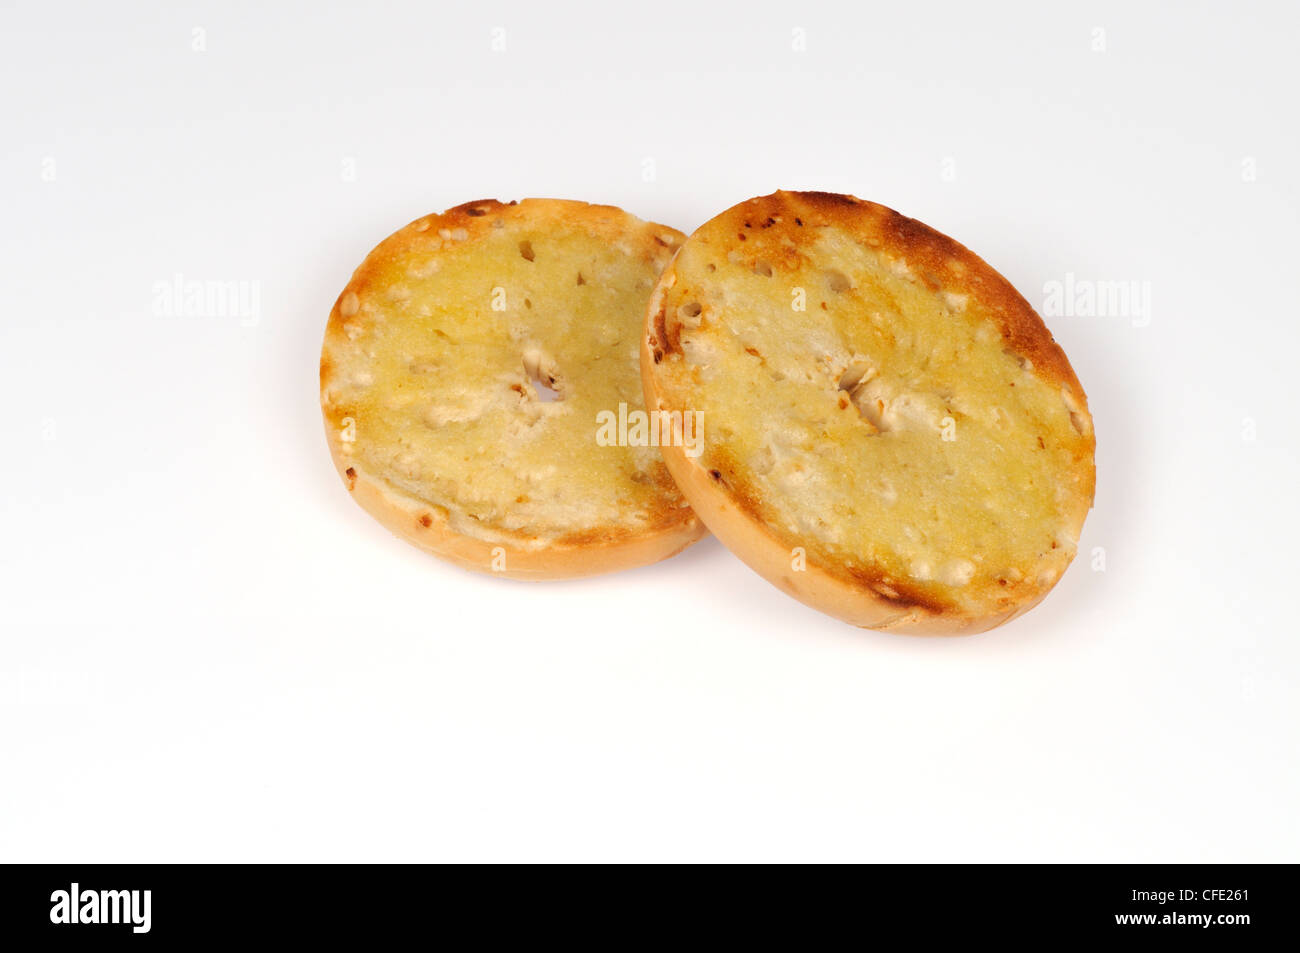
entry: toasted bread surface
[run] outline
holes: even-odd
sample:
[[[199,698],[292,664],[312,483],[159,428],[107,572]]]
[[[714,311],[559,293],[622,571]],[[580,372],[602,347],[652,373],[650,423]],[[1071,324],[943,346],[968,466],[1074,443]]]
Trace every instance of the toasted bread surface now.
[[[724,543],[774,584],[814,607],[857,625],[917,633],[975,632],[1003,623],[1042,600],[1071,562],[1094,491],[1094,433],[1085,395],[1067,359],[1029,304],[990,266],[954,240],[883,206],[836,194],[779,192],[739,204],[705,224],[684,244],[662,276],[649,306],[641,361],[647,405],[657,411],[702,413],[704,452],[694,457],[664,446],[664,460],[697,513]]]
[[[530,580],[585,575],[654,562],[685,547],[705,533],[669,475],[656,448],[598,442],[598,413],[643,405],[637,358],[642,318],[656,277],[684,236],[670,228],[641,221],[616,208],[562,200],[529,199],[519,202],[477,201],[415,220],[376,247],[352,276],[330,314],[321,355],[321,402],[330,451],[345,485],[360,505],[398,536],[467,568]]]

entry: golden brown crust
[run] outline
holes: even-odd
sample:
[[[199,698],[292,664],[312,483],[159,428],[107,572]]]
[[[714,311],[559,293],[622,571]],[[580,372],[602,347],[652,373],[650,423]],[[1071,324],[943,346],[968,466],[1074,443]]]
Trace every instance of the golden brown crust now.
[[[1092,502],[1096,475],[1092,463],[1095,439],[1084,393],[1068,360],[1030,305],[1001,275],[963,245],[884,206],[835,194],[779,192],[741,203],[704,225],[686,244],[716,261],[729,261],[767,276],[804,274],[819,267],[813,236],[833,232],[856,244],[879,252],[883,259],[905,262],[909,277],[935,293],[972,299],[995,322],[1004,350],[1037,379],[1059,389],[1074,428],[1063,437],[1070,482],[1061,519],[1066,533],[1077,533]],[[662,448],[668,468],[701,519],[720,540],[769,581],[807,604],[856,625],[921,634],[978,632],[1002,624],[1040,602],[1060,575],[1045,580],[1032,574],[996,580],[996,587],[959,600],[950,595],[951,587],[940,586],[867,562],[838,560],[807,542],[806,562],[797,570],[792,567],[792,553],[805,539],[782,529],[771,499],[757,487],[749,464],[710,442],[706,454],[692,459],[675,446]],[[682,324],[673,321],[673,293],[685,248],[665,271],[650,301],[642,350],[642,372],[647,407],[680,411],[681,391],[666,383],[684,364]],[[744,325],[743,317],[725,311],[705,317],[730,326]],[[765,359],[755,348],[746,348],[762,368]],[[698,285],[683,294],[693,298],[702,290]],[[715,419],[705,428],[729,423]],[[827,305],[810,299],[809,308]],[[722,293],[716,300],[737,300]]]
[[[481,527],[410,491],[383,472],[371,472],[355,452],[355,407],[337,395],[344,385],[341,358],[364,335],[366,322],[375,319],[361,303],[377,300],[389,291],[392,265],[472,253],[476,242],[499,230],[525,226],[534,234],[582,232],[645,264],[648,274],[655,274],[684,237],[673,229],[640,220],[617,208],[563,200],[534,199],[505,203],[491,199],[465,203],[447,211],[418,218],[382,242],[362,262],[334,304],[326,328],[320,366],[322,410],[331,455],[345,486],[361,506],[389,530],[420,548],[469,569],[523,579],[554,579],[596,574],[642,565],[670,556],[704,536],[706,530],[690,510],[661,463],[655,463],[643,482],[658,491],[639,500],[646,516],[635,525],[579,521],[565,531],[547,534],[495,524]],[[555,463],[562,469],[570,456],[590,448],[555,447]],[[521,241],[520,254],[527,258],[532,247]]]

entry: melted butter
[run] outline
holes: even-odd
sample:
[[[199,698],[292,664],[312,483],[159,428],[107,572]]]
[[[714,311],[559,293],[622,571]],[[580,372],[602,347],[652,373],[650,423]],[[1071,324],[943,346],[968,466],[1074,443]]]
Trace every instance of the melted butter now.
[[[669,407],[704,411],[705,462],[738,461],[744,492],[759,503],[764,520],[794,547],[816,541],[841,565],[878,567],[894,577],[914,579],[952,603],[965,603],[964,587],[1048,588],[1072,557],[1077,543],[1077,499],[1084,476],[1077,461],[1085,439],[1075,430],[1058,386],[1040,379],[1006,348],[993,316],[976,300],[931,289],[902,263],[827,229],[795,270],[719,256],[706,242],[688,242],[674,263],[677,282],[664,298],[668,314],[702,308],[697,328],[681,328],[682,357],[662,363],[659,370]]]
[[[358,314],[348,321],[350,344],[333,349],[340,383],[333,400],[340,414],[354,417],[358,433],[354,451],[360,465],[409,493],[447,509],[462,533],[495,526],[546,534],[611,523],[636,528],[665,500],[649,475],[659,464],[656,449],[597,445],[597,412],[619,406],[643,407],[638,364],[639,331],[656,270],[654,265],[578,230],[530,234],[512,226],[465,245],[430,233],[428,248],[366,265],[377,269],[358,298]],[[540,400],[533,375],[557,390],[559,400]]]

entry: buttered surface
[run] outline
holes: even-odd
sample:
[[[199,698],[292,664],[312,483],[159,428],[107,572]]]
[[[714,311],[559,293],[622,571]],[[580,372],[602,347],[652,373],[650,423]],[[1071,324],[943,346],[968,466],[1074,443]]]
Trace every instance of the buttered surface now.
[[[650,290],[671,251],[665,244],[655,259],[579,228],[535,227],[506,219],[475,236],[414,222],[411,247],[386,256],[383,247],[364,264],[360,295],[349,290],[339,302],[337,333],[326,339],[325,360],[332,364],[324,399],[331,424],[345,429],[353,420],[356,440],[341,444],[359,467],[439,509],[456,532],[493,540],[501,531],[540,537],[538,544],[593,528],[639,531],[664,518],[664,508],[685,506],[653,447],[599,446],[596,439],[598,411],[643,407],[638,364],[639,335]]]
[[[1052,585],[1075,553],[1083,512],[1078,503],[1081,485],[1091,494],[1090,420],[1060,388],[1035,376],[1031,362],[1007,347],[996,323],[976,298],[946,291],[906,261],[835,228],[805,228],[797,241],[754,228],[738,248],[725,224],[711,225],[692,237],[674,262],[675,282],[664,295],[664,354],[655,370],[667,406],[703,411],[706,449],[701,462],[792,548],[807,547],[892,599],[904,583],[927,601],[973,609],[1020,600]]]

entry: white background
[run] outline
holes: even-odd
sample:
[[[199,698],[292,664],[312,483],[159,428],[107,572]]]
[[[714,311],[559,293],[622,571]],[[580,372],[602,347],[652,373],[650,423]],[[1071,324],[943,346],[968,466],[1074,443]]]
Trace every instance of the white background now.
[[[366,3],[359,12],[319,3],[2,4],[0,464],[0,859],[39,861],[452,859],[1299,860],[1300,631],[1297,626],[1297,179],[1294,4],[1045,4],[695,3],[657,4]],[[482,197],[560,196],[607,202],[688,231],[736,201],[780,187],[844,191],[885,203],[955,236],[1000,269],[1038,307],[1051,280],[1140,281],[1151,290],[1150,323],[1128,316],[1047,318],[1089,394],[1098,436],[1098,493],[1077,561],[1046,603],[1010,626],[969,639],[919,639],[854,630],[787,599],[710,540],[659,566],[590,581],[529,585],[468,575],[393,539],[348,498],[329,462],[318,409],[317,363],[325,316],[352,269],[383,236],[419,215]],[[156,313],[154,285],[183,280],[256,282],[257,318]]]

